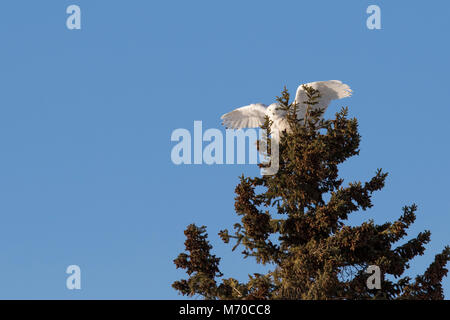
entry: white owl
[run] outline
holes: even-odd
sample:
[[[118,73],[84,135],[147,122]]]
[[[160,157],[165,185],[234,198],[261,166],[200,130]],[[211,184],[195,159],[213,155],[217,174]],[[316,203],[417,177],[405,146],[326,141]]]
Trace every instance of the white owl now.
[[[235,109],[234,111],[225,114],[221,117],[224,126],[231,129],[252,128],[258,128],[264,123],[266,114],[273,123],[271,127],[272,131],[276,130],[280,133],[285,130],[289,131],[289,125],[285,117],[286,111],[280,110],[278,103],[274,103],[267,107],[266,105],[258,103]],[[352,92],[349,86],[337,80],[330,80],[328,81],[313,82],[304,84],[313,88],[319,90],[320,96],[317,103],[311,107],[312,110],[321,109],[325,112],[328,106],[331,101],[351,96]],[[302,84],[297,89],[295,101],[297,104],[297,118],[302,120],[305,116],[307,106],[304,102],[308,100],[306,92]]]

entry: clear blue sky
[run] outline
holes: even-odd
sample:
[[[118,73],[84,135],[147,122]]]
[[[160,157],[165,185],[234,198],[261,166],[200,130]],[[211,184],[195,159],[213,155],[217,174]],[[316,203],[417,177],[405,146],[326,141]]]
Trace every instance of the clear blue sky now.
[[[170,158],[172,131],[177,128],[192,129],[194,120],[202,120],[204,128],[221,128],[220,115],[242,105],[254,102],[271,103],[285,85],[293,92],[300,83],[339,78],[352,86],[354,97],[331,105],[326,115],[331,116],[343,105],[349,105],[350,115],[358,117],[362,136],[361,154],[342,166],[341,174],[348,181],[369,179],[380,166],[390,173],[386,188],[374,196],[374,209],[353,216],[352,224],[372,218],[379,224],[400,217],[402,206],[415,202],[419,207],[417,223],[411,228],[411,236],[427,228],[433,233],[425,255],[413,260],[411,274],[421,273],[450,240],[449,143],[448,120],[450,116],[449,64],[450,48],[448,40],[450,3],[443,1],[260,1],[210,1],[2,0],[0,9],[0,298],[64,299],[119,298],[131,299],[180,298],[170,285],[185,274],[175,268],[172,261],[183,248],[183,229],[191,222],[207,225],[215,253],[222,258],[221,267],[226,276],[244,280],[249,272],[260,270],[249,260],[244,261],[217,237],[217,231],[231,227],[237,218],[234,212],[234,189],[240,174],[255,175],[259,171],[251,165],[175,166]],[[78,264],[82,271],[82,291],[66,290],[66,266]],[[366,8],[371,4],[380,5],[382,12],[382,31],[366,29]],[[66,7],[72,4],[80,5],[82,12],[82,30],[66,29]],[[446,296],[450,296],[450,281],[444,280]]]

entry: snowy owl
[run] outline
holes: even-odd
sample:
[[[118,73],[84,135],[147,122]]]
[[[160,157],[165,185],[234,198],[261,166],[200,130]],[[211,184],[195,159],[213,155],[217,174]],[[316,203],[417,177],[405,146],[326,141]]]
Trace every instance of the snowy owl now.
[[[258,128],[264,123],[266,114],[273,123],[272,130],[278,130],[280,133],[285,130],[289,131],[289,124],[285,117],[286,111],[278,109],[279,103],[274,103],[267,107],[266,105],[258,103],[235,109],[234,111],[225,114],[221,117],[224,126],[231,129],[252,128]],[[351,96],[352,92],[349,86],[337,80],[331,80],[327,81],[313,82],[304,84],[320,91],[320,97],[317,103],[310,108],[313,110],[322,109],[324,113],[331,101]],[[306,91],[301,84],[297,90],[294,102],[298,104],[297,111],[297,118],[302,120],[305,116],[307,106],[304,102],[308,100]]]

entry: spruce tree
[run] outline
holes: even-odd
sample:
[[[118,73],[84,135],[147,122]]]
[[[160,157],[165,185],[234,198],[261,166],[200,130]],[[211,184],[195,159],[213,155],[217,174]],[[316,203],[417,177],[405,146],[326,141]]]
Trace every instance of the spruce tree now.
[[[400,245],[396,244],[407,236],[407,231],[416,218],[417,205],[404,206],[402,215],[395,221],[377,225],[372,219],[357,226],[351,226],[344,224],[351,213],[360,212],[372,207],[372,194],[384,187],[387,175],[380,168],[369,182],[355,182],[344,185],[344,180],[338,176],[338,165],[351,157],[359,154],[360,137],[357,120],[348,118],[348,111],[345,107],[330,120],[320,119],[323,111],[313,109],[321,93],[310,87],[305,87],[308,94],[308,110],[304,119],[297,119],[296,114],[297,105],[289,102],[289,93],[285,89],[277,100],[286,112],[291,131],[282,133],[279,145],[279,170],[275,175],[249,178],[242,176],[235,190],[235,210],[241,221],[234,225],[234,231],[223,230],[218,234],[225,243],[234,242],[233,250],[241,246],[243,257],[254,257],[256,262],[271,267],[267,274],[252,274],[245,284],[232,278],[225,279],[219,269],[219,258],[212,254],[205,226],[189,225],[186,230],[185,253],[181,253],[174,261],[177,268],[185,269],[189,278],[174,282],[172,286],[182,294],[188,296],[198,295],[207,299],[408,299],[444,299],[441,281],[447,274],[446,264],[450,259],[450,246],[445,248],[423,274],[413,279],[403,275],[413,257],[424,254],[425,246],[430,240],[430,231],[424,231]],[[368,289],[366,269],[370,266],[379,266],[382,276],[380,289]],[[267,119],[262,129],[270,131],[271,122]]]

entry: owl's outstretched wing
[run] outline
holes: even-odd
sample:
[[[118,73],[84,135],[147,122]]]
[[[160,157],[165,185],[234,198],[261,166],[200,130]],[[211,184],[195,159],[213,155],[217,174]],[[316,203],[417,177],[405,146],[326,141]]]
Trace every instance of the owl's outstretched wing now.
[[[331,101],[349,97],[352,95],[352,91],[348,85],[343,83],[338,80],[330,80],[328,81],[312,82],[304,85],[309,86],[319,91],[320,97],[317,104],[312,107],[314,110],[321,109],[325,112]],[[297,89],[296,97],[295,101],[296,101],[298,105],[298,109],[297,116],[299,119],[303,119],[305,115],[306,111],[306,105],[304,102],[308,100],[306,92],[302,84]]]
[[[225,127],[233,129],[250,128],[255,128],[259,127],[263,124],[265,120],[266,110],[266,106],[263,104],[252,104],[250,105],[235,109],[235,110],[225,114],[220,118],[224,120],[222,123]]]

